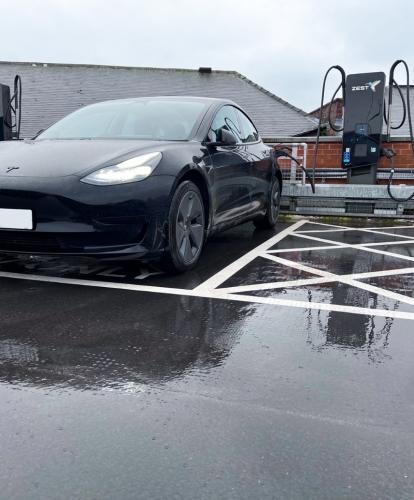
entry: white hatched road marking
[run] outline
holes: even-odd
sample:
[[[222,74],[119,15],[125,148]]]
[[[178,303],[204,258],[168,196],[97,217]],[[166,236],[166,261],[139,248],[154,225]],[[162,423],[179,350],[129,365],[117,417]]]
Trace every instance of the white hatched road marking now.
[[[0,277],[4,278],[111,289],[196,297],[284,306],[306,309],[343,312],[354,314],[414,320],[414,312],[409,312],[342,305],[246,295],[239,295],[240,292],[245,292],[335,282],[340,282],[369,291],[396,301],[414,305],[413,298],[358,281],[360,279],[387,276],[395,276],[414,273],[414,267],[344,275],[339,275],[318,269],[290,260],[279,257],[275,254],[294,252],[350,248],[370,252],[404,260],[414,261],[413,257],[386,252],[373,247],[414,243],[414,237],[384,232],[389,229],[399,229],[410,228],[414,226],[403,226],[387,227],[385,231],[378,231],[378,228],[352,228],[310,221],[304,219],[293,224],[235,261],[192,290],[175,288],[89,280],[20,273],[0,272]],[[264,283],[223,288],[217,288],[258,257],[262,257],[284,266],[308,272],[319,277],[280,282]],[[403,241],[397,241],[361,244],[346,244],[310,235],[316,233],[326,233],[350,230],[401,237]],[[319,242],[324,245],[311,247],[269,250],[277,243],[288,236],[293,236]],[[314,224],[328,228],[306,231],[299,231],[304,224]],[[112,268],[112,272],[118,271]]]
[[[279,282],[269,282],[250,285],[243,285],[224,288],[220,288],[220,291],[223,291],[231,293],[240,293],[244,292],[266,290],[282,288],[288,288],[309,285],[331,283],[337,281],[337,275],[332,275],[332,278],[317,277],[319,278],[309,278],[294,280]],[[396,269],[373,272],[369,272],[353,274],[342,275],[342,278],[363,279],[409,274],[414,274],[414,267],[410,267],[410,268]]]
[[[375,247],[374,249],[372,244],[348,244],[344,247],[363,250],[370,252],[392,257],[399,259],[414,261],[414,257],[407,256],[390,252],[378,250]],[[321,242],[326,244],[330,243],[330,244],[343,247],[344,244],[335,245],[335,242],[329,240],[316,237],[313,237],[301,234],[302,235],[296,235],[301,238],[308,239]],[[387,243],[391,246],[396,244],[396,242]],[[400,244],[405,244],[405,242],[400,242]]]
[[[290,234],[296,229],[307,223],[307,220],[301,220],[287,228],[238,259],[228,266],[220,271],[194,289],[199,291],[204,290],[214,290],[237,272],[255,259],[264,251],[268,250],[270,248]]]
[[[339,229],[335,228],[330,230],[320,230],[296,231],[294,235],[311,235],[317,233],[322,233],[326,234],[327,233],[350,232],[354,231],[367,233],[380,235],[391,236],[395,238],[397,237],[405,239],[414,241],[414,236],[402,235],[398,233],[390,233],[386,231],[381,231],[372,229],[364,228],[349,228]],[[392,240],[388,242],[381,243],[381,244],[394,243]]]
[[[288,306],[296,308],[342,312],[361,315],[377,316],[400,319],[414,320],[414,313],[407,312],[376,309],[323,303],[281,299],[275,298],[232,294],[223,292],[219,289],[213,290],[214,293],[192,290],[160,287],[109,282],[94,281],[55,277],[16,273],[0,272],[0,277],[23,280],[82,286],[87,286],[99,288],[123,290],[196,297],[211,299],[218,299],[272,305]]]
[[[353,277],[349,278],[342,275],[338,275],[317,269],[292,261],[284,259],[271,255],[262,254],[262,256],[281,264],[300,270],[318,275],[324,278],[330,279],[334,278],[334,281],[339,282],[374,293],[378,295],[382,295],[388,298],[413,305],[414,305],[414,298],[407,297],[407,296],[390,291],[362,282],[356,281]]]
[[[298,247],[286,249],[268,250],[265,252],[274,254],[283,253],[294,252],[316,250],[327,250],[345,248],[349,247],[350,245],[337,242],[331,242],[336,244],[325,245],[321,246],[307,247]],[[405,241],[385,242],[380,242],[360,244],[359,246],[368,248],[384,246],[397,246],[410,244],[414,245],[414,241],[403,240]],[[296,235],[299,237],[302,235]],[[291,236],[296,236],[295,234]]]

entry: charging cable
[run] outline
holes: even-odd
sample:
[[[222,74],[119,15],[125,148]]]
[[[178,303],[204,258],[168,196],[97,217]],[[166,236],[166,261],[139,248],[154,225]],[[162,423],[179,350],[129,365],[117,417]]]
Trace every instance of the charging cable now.
[[[343,130],[343,128],[337,128],[332,124],[331,117],[331,111],[334,100],[340,89],[342,88],[343,104],[345,108],[345,93],[346,75],[344,69],[338,65],[334,65],[329,68],[326,72],[323,80],[319,118],[319,122],[317,131],[317,135],[315,144],[315,148],[313,158],[312,179],[313,191],[314,193],[315,185],[316,169],[317,157],[319,146],[322,123],[322,118],[324,102],[326,83],[329,74],[332,70],[336,70],[340,72],[341,76],[341,82],[337,88],[331,99],[328,110],[328,119],[330,127],[335,131],[339,132]]]
[[[313,177],[312,177],[308,171],[298,159],[294,157],[291,153],[292,150],[289,147],[285,146],[277,150],[276,148],[274,151],[274,155],[277,162],[277,158],[281,158],[285,157],[289,158],[295,162],[301,169],[305,174],[310,183],[313,195],[314,193],[315,195],[315,186]]]
[[[414,139],[410,98],[410,81],[409,68],[407,64],[404,60],[396,60],[391,67],[389,77],[388,109],[386,114],[387,134],[388,141],[391,141],[391,129],[395,130],[401,128],[407,118],[408,120],[410,139],[412,151],[414,156]],[[394,174],[394,156],[397,154],[391,149],[386,149],[384,148],[381,153],[390,160],[392,166],[387,188],[390,198],[397,202],[402,203],[410,201],[414,198],[414,192],[409,196],[405,198],[400,198],[393,195],[391,191],[392,181]],[[397,89],[402,101],[403,109],[403,116],[401,122],[396,126],[392,126],[391,121],[391,115],[393,96],[393,87],[398,88]],[[401,63],[406,71],[406,100],[404,100],[403,94],[399,86],[394,77],[395,70]]]

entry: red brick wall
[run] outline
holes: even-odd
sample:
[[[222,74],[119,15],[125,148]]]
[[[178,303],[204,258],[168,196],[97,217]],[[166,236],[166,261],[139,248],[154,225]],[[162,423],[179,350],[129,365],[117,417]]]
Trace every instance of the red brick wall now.
[[[318,150],[317,163],[317,167],[328,168],[341,168],[342,147],[342,143],[320,143]],[[384,147],[393,149],[397,154],[394,158],[394,166],[397,168],[414,168],[414,155],[409,142],[394,142],[392,143],[384,143]],[[308,165],[312,165],[315,145],[313,144],[308,144]],[[385,158],[382,158],[379,165],[380,168],[390,168],[390,161]],[[303,148],[298,147],[298,154],[303,155]]]
[[[316,164],[317,168],[322,168],[326,169],[331,168],[336,169],[341,168],[342,146],[342,142],[320,142],[318,150],[317,162]],[[394,168],[409,168],[414,169],[414,155],[409,141],[400,142],[384,143],[383,147],[392,148],[397,154],[394,158]],[[312,169],[315,144],[307,140],[307,167]],[[391,162],[385,158],[381,158],[379,168],[384,168],[389,169],[391,166]],[[282,168],[290,168],[290,160],[279,159],[279,162]],[[303,156],[303,146],[297,146],[297,156]],[[402,183],[410,183],[405,179]],[[398,185],[398,179],[394,182]],[[335,182],[335,180],[331,180],[330,182]]]
[[[330,104],[328,103],[321,108],[319,108],[309,114],[319,119],[320,114],[322,108],[322,123],[324,123],[326,127],[327,135],[335,135],[335,131],[331,129],[328,122],[329,114],[329,110]],[[331,119],[334,124],[337,119],[342,120],[343,114],[343,100],[340,98],[338,98],[333,101],[331,108]]]

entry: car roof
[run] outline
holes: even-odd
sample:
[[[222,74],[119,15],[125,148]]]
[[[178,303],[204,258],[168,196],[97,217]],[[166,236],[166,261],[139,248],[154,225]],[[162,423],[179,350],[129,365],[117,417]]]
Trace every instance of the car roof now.
[[[133,98],[135,97],[120,99],[110,100],[98,102],[94,103],[97,104],[113,102],[139,102],[144,101],[165,100],[172,101],[170,100],[186,102],[190,101],[199,102],[211,105],[224,104],[230,104],[239,107],[236,103],[230,100],[226,99],[216,98],[197,96],[178,96],[174,95],[168,96],[153,96],[141,97]]]

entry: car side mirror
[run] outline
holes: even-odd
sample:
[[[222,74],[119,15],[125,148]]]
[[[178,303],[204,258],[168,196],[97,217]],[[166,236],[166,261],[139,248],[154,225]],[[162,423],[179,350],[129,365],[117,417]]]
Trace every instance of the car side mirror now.
[[[231,146],[237,144],[237,140],[234,134],[230,131],[226,129],[222,128],[221,130],[220,128],[220,141],[223,145],[227,146]]]
[[[211,141],[207,140],[204,144],[211,146],[233,146],[237,144],[237,140],[234,134],[230,131],[224,128],[219,128],[216,133],[217,139],[216,141]]]

